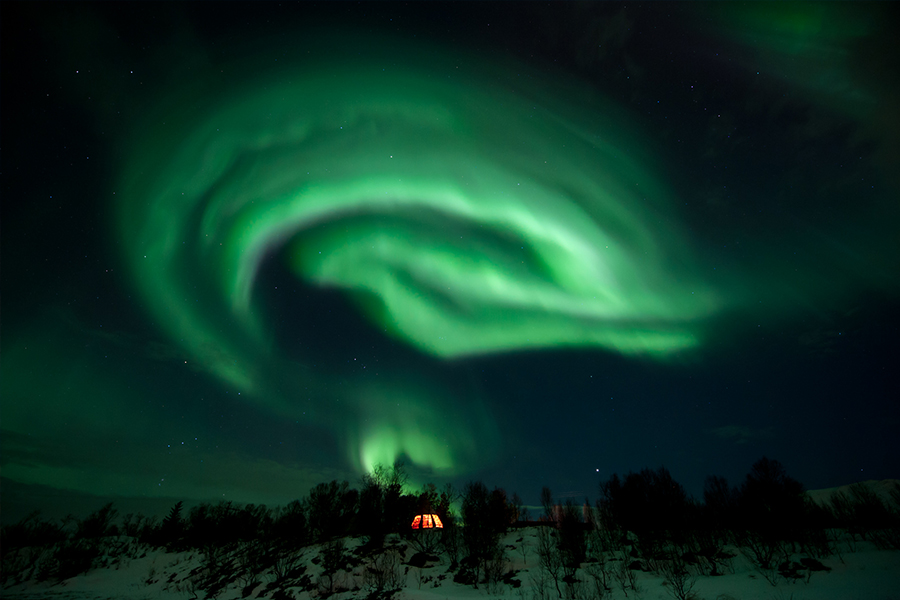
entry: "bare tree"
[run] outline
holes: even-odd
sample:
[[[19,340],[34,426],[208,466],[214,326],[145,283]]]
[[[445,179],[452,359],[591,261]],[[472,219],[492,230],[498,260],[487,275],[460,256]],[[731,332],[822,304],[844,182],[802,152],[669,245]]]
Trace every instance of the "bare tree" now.
[[[544,568],[538,568],[540,569],[530,571],[529,575],[530,585],[533,600],[548,600],[549,595],[548,590],[550,579],[549,573]]]
[[[697,575],[690,570],[683,558],[676,553],[673,557],[668,560],[662,561],[661,570],[664,580],[667,585],[667,591],[677,600],[688,600],[693,597],[692,591],[697,581]]]
[[[456,565],[459,561],[460,556],[461,536],[459,529],[455,523],[448,522],[442,530],[441,539],[442,544],[450,560],[452,565]]]
[[[602,562],[589,565],[584,570],[590,579],[588,583],[589,589],[588,595],[598,600],[602,600],[607,596],[610,591],[610,574],[606,563]]]
[[[524,520],[525,516],[524,503],[517,493],[514,492],[510,500],[510,506],[512,510],[513,522],[516,523]]]
[[[575,573],[585,558],[586,547],[580,507],[569,498],[559,515],[558,526],[558,550],[566,581],[571,583],[575,578]]]
[[[547,576],[544,580],[552,580],[559,598],[562,598],[562,593],[559,584],[563,567],[554,534],[547,527],[541,527],[538,531],[538,549],[539,567],[541,571],[545,572]]]
[[[328,593],[332,593],[336,591],[337,584],[339,580],[338,573],[342,570],[346,568],[347,559],[345,553],[345,546],[343,538],[339,538],[324,545],[320,554],[322,567],[323,571],[319,578],[319,585],[320,589]]]
[[[541,502],[544,512],[544,519],[550,522],[555,521],[555,509],[552,492],[548,486],[544,486],[541,491]]]
[[[261,573],[264,565],[264,554],[261,542],[257,540],[239,542],[236,551],[236,556],[238,565],[237,574],[238,581],[245,587],[251,586],[259,582]]]
[[[479,573],[483,573],[487,579],[488,562],[495,559],[501,531],[505,529],[506,523],[498,522],[497,507],[493,506],[491,494],[481,481],[468,483],[463,497],[462,510],[464,525],[462,532],[463,543],[475,570],[474,585],[477,589]]]
[[[484,569],[485,583],[488,593],[492,595],[499,595],[502,591],[502,579],[506,571],[507,565],[507,558],[503,547],[498,541],[491,555],[485,563]]]
[[[363,584],[370,589],[379,592],[397,590],[403,588],[403,578],[400,566],[402,561],[400,554],[396,549],[391,549],[378,555],[374,556],[366,566],[363,576]]]
[[[290,573],[295,570],[300,563],[300,555],[291,549],[282,547],[276,551],[272,563],[272,571],[275,581],[279,582],[285,580]]]
[[[613,572],[615,577],[619,584],[626,598],[629,590],[633,591],[637,596],[640,592],[640,586],[637,577],[637,573],[629,567],[627,554],[623,552],[621,562],[618,562]]]
[[[527,555],[530,544],[526,536],[523,535],[519,540],[519,544],[518,548],[523,558],[523,565],[527,567]]]

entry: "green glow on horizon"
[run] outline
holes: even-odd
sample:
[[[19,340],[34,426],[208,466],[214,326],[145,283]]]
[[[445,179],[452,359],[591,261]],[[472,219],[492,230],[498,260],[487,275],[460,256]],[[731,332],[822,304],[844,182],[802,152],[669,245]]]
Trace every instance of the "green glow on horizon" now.
[[[568,82],[552,93],[545,78],[512,82],[508,69],[488,67],[450,79],[435,76],[455,58],[436,54],[419,63],[385,70],[377,58],[295,68],[242,87],[240,93],[207,93],[170,104],[170,114],[135,144],[122,178],[121,227],[126,256],[147,306],[185,351],[214,375],[280,411],[295,415],[306,404],[305,381],[281,360],[254,292],[259,267],[268,256],[282,255],[302,279],[352,293],[376,325],[426,353],[445,359],[532,348],[591,346],[625,354],[663,359],[701,344],[697,327],[720,308],[720,299],[702,283],[690,251],[668,207],[672,204],[663,182],[657,181],[639,138],[613,108],[594,98],[572,99]],[[473,441],[492,428],[473,400],[447,402],[422,389],[404,401],[407,411],[386,410],[395,400],[388,390],[376,400],[361,387],[343,395],[341,410],[321,410],[320,424],[350,433],[352,458],[364,469],[404,454],[413,462],[440,470],[459,468],[480,455]],[[440,445],[448,423],[461,430]]]

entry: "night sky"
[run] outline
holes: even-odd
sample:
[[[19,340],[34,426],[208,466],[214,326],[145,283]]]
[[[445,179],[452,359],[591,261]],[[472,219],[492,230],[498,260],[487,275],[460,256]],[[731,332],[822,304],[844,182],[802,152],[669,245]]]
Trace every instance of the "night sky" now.
[[[109,499],[152,512],[179,500],[285,504],[321,481],[358,479],[375,464],[405,460],[412,484],[482,480],[534,503],[545,484],[559,497],[597,498],[599,483],[614,473],[664,466],[697,497],[708,474],[738,483],[762,455],[779,460],[808,490],[900,475],[900,315],[900,59],[892,4],[867,4],[267,3],[1,3],[2,282],[2,519],[15,520],[37,507],[52,515],[95,509]]]

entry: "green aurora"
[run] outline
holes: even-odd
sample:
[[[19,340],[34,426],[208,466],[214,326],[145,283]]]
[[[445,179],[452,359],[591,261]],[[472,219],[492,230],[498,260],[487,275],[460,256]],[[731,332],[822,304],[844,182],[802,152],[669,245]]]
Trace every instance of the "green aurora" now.
[[[380,57],[348,64],[302,65],[247,86],[247,93],[206,98],[202,116],[177,103],[162,131],[138,140],[119,192],[123,238],[136,282],[157,319],[206,370],[287,415],[308,407],[294,397],[311,381],[280,365],[264,309],[254,301],[257,275],[266,258],[280,256],[306,281],[347,291],[377,327],[440,359],[533,348],[588,346],[663,359],[700,344],[698,325],[715,313],[721,301],[700,281],[690,248],[667,210],[670,194],[645,163],[648,153],[622,114],[581,92],[591,109],[541,91],[558,85],[536,75],[511,81],[509,67],[482,67],[449,82],[432,76],[446,58],[434,54],[427,64],[382,70]],[[378,389],[358,389],[342,396],[342,410],[367,417],[354,424],[346,413],[342,420],[352,439],[351,458],[364,469],[405,454],[412,462],[444,471],[465,463],[491,426],[472,402],[451,412],[438,408],[455,404],[432,389],[405,390],[391,383]],[[333,423],[336,415],[323,410],[322,422]]]

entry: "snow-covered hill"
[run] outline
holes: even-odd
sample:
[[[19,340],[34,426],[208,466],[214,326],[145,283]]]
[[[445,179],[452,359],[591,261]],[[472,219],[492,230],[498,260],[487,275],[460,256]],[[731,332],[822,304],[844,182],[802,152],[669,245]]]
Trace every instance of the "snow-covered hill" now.
[[[509,597],[536,600],[558,598],[555,583],[542,574],[538,553],[540,527],[526,527],[508,532],[501,541],[505,552],[504,577],[495,584],[474,586],[455,582],[446,554],[427,561],[408,541],[393,535],[386,540],[385,551],[373,552],[358,539],[343,539],[343,567],[330,577],[324,576],[323,561],[326,545],[314,545],[296,552],[293,564],[279,576],[272,567],[251,575],[238,575],[238,564],[221,572],[226,585],[212,594],[223,599],[252,598],[331,598],[341,600],[352,598],[393,598],[412,600],[443,600],[451,598]],[[735,555],[726,561],[722,576],[693,576],[693,597],[708,600],[889,600],[900,599],[900,550],[878,550],[866,541],[853,541],[848,537],[837,543],[835,555],[819,559],[825,570],[800,570],[794,578],[770,573],[775,585],[735,548],[726,546],[726,553]],[[36,582],[32,576],[24,583],[7,582],[1,597],[12,599],[184,599],[209,597],[200,584],[209,581],[210,556],[198,551],[173,553],[137,546],[131,539],[121,537],[119,556],[108,556],[108,566],[58,582]],[[583,564],[576,576],[579,582],[571,586],[560,583],[562,596],[576,600],[636,598],[650,600],[677,597],[662,575],[640,570],[628,570],[636,561],[620,552],[608,554],[604,567],[607,589],[602,596],[594,585],[600,564]],[[378,585],[390,580],[372,577],[372,566],[399,578],[396,592]],[[226,549],[211,550],[220,565],[236,557]],[[33,565],[38,563],[38,556],[30,556]],[[792,559],[799,562],[803,555],[796,554]]]

